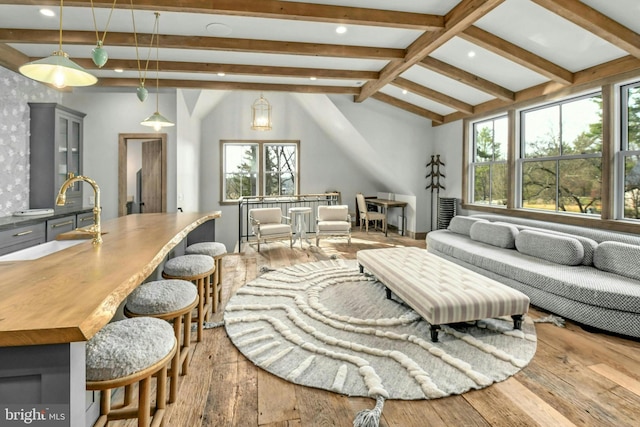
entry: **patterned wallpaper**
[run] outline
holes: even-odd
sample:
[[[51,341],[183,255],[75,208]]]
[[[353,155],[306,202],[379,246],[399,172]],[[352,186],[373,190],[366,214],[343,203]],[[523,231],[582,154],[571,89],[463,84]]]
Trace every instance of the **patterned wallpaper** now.
[[[15,211],[29,208],[29,109],[28,102],[60,102],[62,98],[60,93],[10,70],[0,67],[0,217],[11,215]]]

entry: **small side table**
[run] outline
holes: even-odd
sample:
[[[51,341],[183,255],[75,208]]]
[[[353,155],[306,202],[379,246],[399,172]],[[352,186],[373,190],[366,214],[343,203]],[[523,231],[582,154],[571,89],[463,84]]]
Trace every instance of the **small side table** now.
[[[311,244],[310,240],[306,236],[306,226],[307,228],[305,217],[311,213],[311,207],[293,207],[288,209],[289,214],[293,216],[294,223],[296,224],[296,230],[294,235],[293,244],[295,244],[297,240],[300,240],[300,245],[302,250],[302,242],[303,238],[310,246]]]

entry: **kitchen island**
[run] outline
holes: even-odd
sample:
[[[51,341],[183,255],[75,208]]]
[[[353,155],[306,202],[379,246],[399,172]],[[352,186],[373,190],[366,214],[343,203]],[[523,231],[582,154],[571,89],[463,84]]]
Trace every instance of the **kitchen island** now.
[[[7,416],[22,416],[32,409],[45,412],[49,423],[40,425],[81,426],[91,424],[89,415],[85,422],[84,357],[85,342],[112,319],[118,308],[130,293],[159,267],[186,238],[188,234],[202,224],[220,217],[220,211],[208,213],[176,213],[129,215],[106,221],[102,224],[103,244],[95,245],[89,240],[35,260],[0,262],[0,426]],[[36,420],[31,425],[39,425]]]

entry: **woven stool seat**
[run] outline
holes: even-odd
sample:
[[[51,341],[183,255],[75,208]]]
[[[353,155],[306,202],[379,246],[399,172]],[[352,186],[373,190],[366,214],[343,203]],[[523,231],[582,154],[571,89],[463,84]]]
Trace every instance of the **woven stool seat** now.
[[[195,254],[208,255],[214,259],[216,268],[214,273],[210,279],[212,291],[211,297],[213,302],[212,307],[213,313],[217,312],[218,306],[222,299],[221,297],[222,285],[222,257],[226,255],[227,251],[224,244],[217,242],[200,242],[188,246],[185,251],[186,254]]]
[[[162,280],[144,283],[136,288],[127,298],[126,309],[132,313],[139,315],[148,315],[146,316],[161,315],[182,310],[192,305],[198,296],[196,287],[189,281],[177,279],[171,280]]]
[[[170,379],[169,404],[177,401],[177,386],[179,374],[186,375],[188,368],[188,359],[190,348],[190,343],[192,311],[198,303],[199,299],[197,288],[193,283],[185,280],[174,279],[148,282],[137,287],[128,297],[124,310],[124,314],[129,317],[149,316],[169,321],[173,323],[173,332],[179,348],[172,360],[170,369],[168,374]]]
[[[202,341],[204,325],[205,321],[209,319],[209,314],[211,310],[211,294],[209,277],[214,274],[216,268],[214,259],[207,255],[194,254],[178,256],[166,261],[163,267],[162,276],[165,279],[177,279],[191,281],[196,285],[199,298],[198,299],[197,320],[197,342]]]
[[[166,321],[148,317],[141,317],[109,323],[88,341],[86,347],[86,390],[100,390],[100,415],[94,426],[105,426],[109,421],[130,418],[137,418],[139,426],[162,425],[166,407],[167,364],[174,357],[177,347],[173,329]],[[124,402],[119,408],[113,408],[111,404],[111,390],[120,387],[125,387]],[[151,406],[151,379],[155,375],[157,379],[155,405]],[[132,400],[131,387],[138,382],[138,404],[131,408]]]

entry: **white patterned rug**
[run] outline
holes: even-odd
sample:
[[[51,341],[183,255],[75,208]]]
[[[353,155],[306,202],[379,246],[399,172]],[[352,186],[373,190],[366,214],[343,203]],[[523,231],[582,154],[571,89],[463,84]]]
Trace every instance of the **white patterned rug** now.
[[[513,330],[512,319],[486,319],[473,324],[443,326],[437,343],[430,342],[429,325],[406,305],[387,299],[383,285],[370,276],[359,272],[355,261],[331,260],[304,264],[267,272],[239,289],[226,306],[224,317],[227,333],[236,347],[256,365],[288,381],[352,396],[368,396],[389,399],[432,399],[486,387],[511,376],[528,364],[536,350],[535,328],[530,318],[525,316],[522,331]]]

